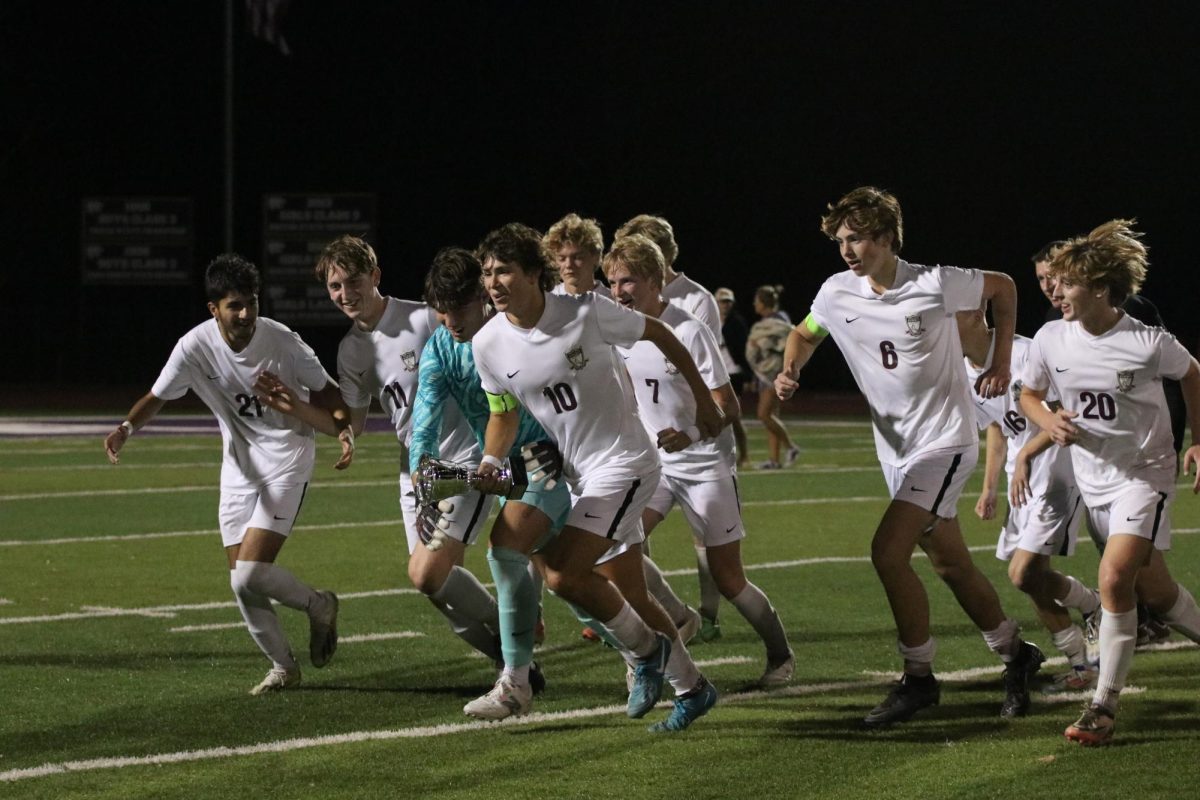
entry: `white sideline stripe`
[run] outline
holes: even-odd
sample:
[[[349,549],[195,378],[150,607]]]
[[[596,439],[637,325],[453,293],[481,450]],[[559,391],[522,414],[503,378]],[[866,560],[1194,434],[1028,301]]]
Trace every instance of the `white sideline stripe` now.
[[[237,622],[221,623],[188,625],[169,628],[167,632],[174,633],[184,633],[243,628],[247,627],[244,621]]]
[[[123,462],[119,467],[120,471],[141,470],[189,469],[212,467],[215,473],[221,466],[222,462],[218,460],[198,462],[174,462],[159,464],[139,463],[129,464]],[[105,461],[101,463],[92,464],[60,465],[21,466],[18,471],[22,473],[31,472],[113,470],[114,466]],[[359,465],[366,463],[383,463],[396,464],[396,458],[372,457],[362,457],[356,456],[353,463]],[[7,470],[0,469],[0,474]],[[214,448],[203,448],[210,451]]]
[[[389,640],[426,637],[425,633],[414,631],[398,631],[396,632],[387,632],[344,636],[340,636],[338,640],[339,644],[348,644]]]
[[[11,605],[15,602],[6,598],[0,598],[0,606],[7,605]]]
[[[702,668],[734,664],[741,664],[754,663],[755,659],[744,656],[730,656],[728,657],[722,657],[711,659],[694,661],[695,665]]]
[[[624,714],[627,706],[623,704],[546,713],[537,712],[496,722],[475,721],[398,729],[366,731],[282,740],[234,747],[223,746],[189,751],[181,751],[142,756],[125,756],[50,763],[35,767],[0,771],[0,782],[13,782],[59,774],[141,766],[174,764],[270,753],[282,753],[296,750],[365,742],[428,738],[481,731],[495,731],[503,728]],[[876,681],[849,681],[833,683],[798,686],[770,691],[753,691],[723,695],[720,702],[725,705],[771,698],[798,696],[840,691],[874,685]],[[670,703],[659,703],[659,708],[668,708]]]

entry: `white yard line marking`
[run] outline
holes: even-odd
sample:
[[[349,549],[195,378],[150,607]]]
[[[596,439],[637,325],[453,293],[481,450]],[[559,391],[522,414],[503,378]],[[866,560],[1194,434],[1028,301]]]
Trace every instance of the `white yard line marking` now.
[[[197,462],[174,462],[157,464],[149,463],[122,463],[119,467],[120,471],[212,468],[214,472],[218,472],[222,461],[216,460]],[[91,471],[114,470],[114,466],[105,461],[104,463],[65,465],[22,466],[18,468],[0,468],[0,475],[9,470],[14,473],[73,471]],[[371,457],[356,456],[353,464],[360,465],[366,463],[395,464],[397,458]],[[212,451],[212,447],[203,449]]]
[[[244,629],[247,624],[243,621],[222,623],[188,625],[169,628],[167,632],[174,633],[185,633],[232,629]]]
[[[122,489],[29,493],[0,495],[0,502],[13,502],[33,500],[97,497],[130,496],[177,493],[206,492],[219,493],[219,485],[210,483],[202,485],[189,485],[174,487],[154,487],[135,489]],[[314,481],[309,483],[309,488],[329,489],[334,488],[356,488],[390,486],[397,486],[397,479],[367,481]]]
[[[702,668],[725,665],[754,663],[756,659],[744,656],[731,656],[727,657],[722,657],[704,660],[695,660],[695,665]]]
[[[13,605],[15,601],[5,598],[0,598],[0,606],[7,605]]]
[[[545,713],[537,712],[496,722],[466,722],[386,730],[360,731],[320,736],[290,739],[233,747],[224,746],[188,751],[181,751],[141,756],[123,756],[42,764],[37,767],[0,771],[0,782],[14,782],[56,774],[182,763],[275,753],[364,742],[427,738],[483,731],[497,731],[509,727],[523,727],[538,724],[624,714],[627,706],[622,704]],[[843,682],[797,686],[767,692],[753,691],[723,695],[720,702],[724,705],[760,700],[767,697],[799,696],[842,691],[875,685],[876,681],[848,681]],[[659,703],[660,708],[669,707],[670,703]]]
[[[365,634],[361,634],[346,636],[339,636],[339,645],[346,644],[402,639],[417,638],[426,637],[425,633],[414,631],[398,631],[396,632],[388,632]]]

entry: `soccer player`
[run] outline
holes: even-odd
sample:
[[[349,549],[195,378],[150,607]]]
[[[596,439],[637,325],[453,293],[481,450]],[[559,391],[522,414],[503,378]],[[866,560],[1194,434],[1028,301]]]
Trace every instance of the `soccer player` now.
[[[379,291],[381,272],[375,250],[361,238],[345,235],[328,244],[318,260],[314,274],[325,286],[331,300],[353,323],[338,347],[338,365],[342,395],[349,407],[355,433],[362,431],[373,395],[391,419],[400,445],[399,499],[410,556],[407,573],[414,586],[445,616],[455,634],[494,662],[502,662],[497,602],[472,573],[460,565],[465,546],[475,541],[494,504],[494,497],[473,492],[451,503],[455,509],[437,520],[450,527],[442,532],[449,544],[436,550],[421,545],[420,525],[432,535],[428,520],[420,520],[413,492],[407,447],[411,434],[412,403],[417,392],[419,364],[424,347],[439,325],[436,312],[425,303],[384,296]],[[477,465],[482,455],[472,430],[452,403],[443,414],[439,452],[444,459]]]
[[[794,444],[779,415],[781,404],[773,389],[773,380],[782,365],[783,350],[791,327],[791,318],[780,307],[781,286],[764,285],[755,290],[754,307],[760,318],[751,328],[746,343],[746,357],[758,377],[756,385],[758,391],[757,414],[767,433],[769,459],[759,465],[758,469],[777,469],[794,464],[799,455],[799,450]]]
[[[603,251],[603,237],[598,222],[594,219],[585,219],[574,213],[570,213],[551,226],[543,238],[543,245],[552,260],[562,282],[553,288],[555,294],[579,295],[591,291],[607,294],[607,287],[596,277]]]
[[[898,631],[898,649],[904,660],[904,674],[887,697],[863,719],[869,727],[903,721],[940,700],[940,687],[932,672],[936,644],[930,634],[928,597],[910,562],[915,546],[922,546],[938,576],[948,585],[989,646],[1005,663],[1003,716],[1022,716],[1029,707],[1028,682],[1045,658],[1034,645],[1021,641],[1016,621],[1005,617],[994,588],[972,562],[956,518],[956,502],[977,458],[978,440],[954,314],[992,303],[996,332],[992,364],[975,386],[982,398],[1007,392],[1017,292],[1011,279],[1000,273],[912,264],[898,257],[904,240],[900,204],[892,194],[873,187],[860,187],[829,206],[820,229],[836,243],[848,269],[827,279],[815,298],[810,314],[789,334],[783,369],[774,383],[781,399],[788,399],[797,389],[799,372],[826,337],[833,335],[871,408],[877,452],[892,499],[872,540],[872,561],[885,590]]]
[[[1191,594],[1171,577],[1162,554],[1170,545],[1170,510],[1175,493],[1176,455],[1172,448],[1169,412],[1160,382],[1164,377],[1180,381],[1194,441],[1182,458],[1186,473],[1200,460],[1200,368],[1184,347],[1167,331],[1138,322],[1120,308],[1127,298],[1138,290],[1147,273],[1147,251],[1130,221],[1115,219],[1085,235],[1071,240],[1056,251],[1050,263],[1063,320],[1048,323],[1035,335],[1023,378],[1021,406],[1027,417],[1048,433],[1054,443],[1070,449],[1075,477],[1087,508],[1092,534],[1105,542],[1098,578],[1103,611],[1100,627],[1100,674],[1093,698],[1077,721],[1065,729],[1066,738],[1087,745],[1104,744],[1112,739],[1118,702],[1137,644],[1137,597],[1176,630],[1195,641],[1200,641],[1200,612]],[[1042,402],[1053,389],[1063,406],[1053,413]],[[1200,474],[1192,489],[1200,491]]]
[[[639,659],[628,712],[634,719],[648,713],[661,689],[663,671],[677,692],[675,707],[667,720],[650,727],[653,732],[682,730],[710,709],[718,697],[715,689],[698,671],[666,613],[643,621],[615,588],[593,569],[599,559],[617,547],[638,547],[644,538],[639,516],[658,485],[661,470],[655,450],[638,419],[627,376],[613,347],[649,338],[682,371],[697,400],[696,428],[708,438],[722,428],[721,414],[685,348],[663,323],[623,309],[593,291],[577,297],[548,294],[550,268],[536,230],[514,222],[488,234],[478,248],[485,288],[499,313],[477,333],[473,343],[477,368],[491,408],[480,474],[489,476],[515,441],[521,405],[544,427],[563,455],[563,472],[575,501],[567,523],[545,554],[546,580],[555,593],[590,612]],[[641,577],[640,558],[631,581]]]
[[[627,221],[615,232],[614,241],[631,234],[640,234],[650,238],[660,249],[667,265],[661,294],[664,300],[689,312],[709,328],[718,342],[722,341],[721,316],[714,297],[708,289],[673,267],[680,251],[669,220],[660,216],[640,214]],[[699,637],[702,641],[714,641],[722,637],[718,618],[721,595],[708,563],[706,550],[696,541],[696,557],[701,600],[699,609],[702,621]],[[646,560],[646,579],[656,597],[666,597],[671,591],[661,572],[652,561]]]
[[[730,288],[720,287],[715,293],[722,325],[720,345],[723,359],[730,375],[732,387],[736,397],[740,398],[747,379],[752,372],[745,358],[745,347],[749,327],[745,320],[737,310],[734,292]],[[730,424],[734,432],[737,455],[737,464],[739,468],[747,466],[749,458],[746,432],[740,415]]]
[[[181,398],[191,388],[216,416],[222,432],[223,452],[219,521],[235,598],[252,638],[273,664],[266,677],[249,692],[256,695],[292,688],[301,681],[301,672],[270,600],[307,613],[310,624],[310,660],[315,667],[324,667],[336,652],[338,600],[334,592],[314,590],[275,562],[297,519],[313,468],[316,447],[313,427],[264,407],[253,388],[259,374],[268,367],[302,390],[325,416],[343,445],[337,468],[349,466],[355,449],[347,411],[340,399],[337,385],[324,370],[313,351],[287,326],[258,315],[259,275],[254,265],[235,254],[221,254],[208,265],[204,280],[211,318],[180,338],[150,391],[136,402],[120,426],[105,438],[105,450],[113,465],[130,436],[155,416],[169,400]]]
[[[1026,419],[1020,407],[1021,381],[1015,377],[1009,391],[989,399],[975,398],[977,424],[988,433],[983,488],[975,509],[980,519],[989,520],[996,516],[999,474],[1005,470],[1012,495],[995,551],[997,559],[1009,562],[1008,573],[1012,584],[1031,598],[1037,614],[1052,636],[1054,645],[1066,657],[1071,668],[1055,680],[1048,693],[1093,689],[1098,671],[1088,662],[1087,643],[1095,640],[1099,593],[1051,567],[1051,557],[1071,555],[1075,550],[1078,528],[1084,510],[1074,479],[1069,453],[1060,447],[1041,454],[1040,444],[1050,439]],[[958,314],[959,328],[966,349],[989,354],[994,332],[987,327],[983,309]],[[1031,340],[1015,334],[1011,350],[1014,376],[1024,367]],[[985,371],[986,354],[976,364],[970,356],[966,361],[968,382],[973,384]],[[1087,634],[1072,622],[1067,608],[1078,608],[1083,617]]]
[[[641,420],[648,434],[658,441],[663,471],[658,487],[641,517],[647,537],[678,502],[695,536],[706,548],[709,563],[721,594],[735,606],[766,645],[766,668],[758,683],[765,688],[786,685],[794,673],[795,660],[780,618],[763,591],[746,579],[740,555],[740,540],[745,537],[737,485],[733,435],[728,426],[714,439],[701,441],[691,423],[696,411],[691,389],[677,368],[663,358],[661,352],[648,341],[639,341],[629,348],[618,347],[633,382]],[[727,423],[741,413],[717,344],[708,328],[691,314],[663,300],[661,293],[665,264],[660,249],[648,238],[634,233],[618,240],[604,259],[604,269],[616,302],[669,325],[690,353]]]
[[[495,581],[504,667],[492,690],[465,705],[464,714],[493,721],[527,713],[541,681],[533,657],[535,627],[539,611],[540,589],[531,576],[529,555],[565,524],[571,503],[568,488],[551,473],[532,480],[521,498],[505,502],[491,530],[488,563]],[[415,472],[423,456],[441,457],[439,442],[445,408],[454,404],[471,427],[481,447],[490,414],[487,397],[481,386],[471,341],[491,315],[482,286],[480,261],[470,252],[460,248],[445,248],[436,255],[425,280],[425,301],[436,310],[442,323],[427,342],[421,356],[419,383],[414,405],[410,465]],[[554,450],[543,428],[521,408],[514,447],[508,453],[511,462],[531,460],[535,451]]]

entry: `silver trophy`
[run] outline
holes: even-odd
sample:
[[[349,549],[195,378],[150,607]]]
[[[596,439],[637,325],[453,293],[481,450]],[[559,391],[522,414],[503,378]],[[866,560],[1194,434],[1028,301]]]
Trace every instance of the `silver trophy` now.
[[[445,460],[435,459],[426,454],[421,458],[416,471],[412,476],[415,496],[419,506],[428,506],[444,499],[463,495],[473,490],[502,496],[511,499],[520,498],[528,489],[528,480],[524,464],[521,460],[511,461],[506,460],[506,466],[499,468],[493,476],[496,482],[495,488],[486,492],[481,486],[481,479],[475,467]]]

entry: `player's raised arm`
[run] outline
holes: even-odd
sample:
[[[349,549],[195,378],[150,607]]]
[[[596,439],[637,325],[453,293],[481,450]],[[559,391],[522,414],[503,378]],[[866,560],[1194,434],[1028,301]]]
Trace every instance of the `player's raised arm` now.
[[[702,438],[710,438],[717,435],[725,424],[722,411],[714,400],[697,367],[693,358],[671,329],[660,321],[651,317],[646,317],[645,328],[642,338],[656,345],[664,355],[681,373],[689,385],[696,403],[696,426]]]
[[[119,452],[135,431],[139,429],[152,419],[167,402],[148,392],[134,404],[124,421],[104,439],[106,454],[110,462],[115,465],[119,463]]]
[[[342,398],[338,385],[332,382],[326,384],[322,389],[311,391],[309,401],[301,400],[297,392],[272,372],[264,371],[257,376],[253,389],[261,403],[273,409],[301,420],[320,432],[338,439],[342,447],[342,453],[335,465],[335,469],[345,469],[351,464],[355,450],[355,443],[351,412]]]
[[[788,337],[785,347],[783,367],[775,382],[775,391],[780,400],[788,400],[798,388],[798,377],[801,370],[807,363],[816,349],[829,333],[809,314],[804,320],[793,328]]]

